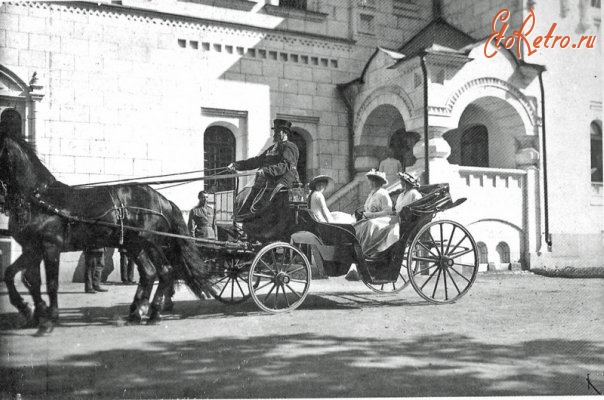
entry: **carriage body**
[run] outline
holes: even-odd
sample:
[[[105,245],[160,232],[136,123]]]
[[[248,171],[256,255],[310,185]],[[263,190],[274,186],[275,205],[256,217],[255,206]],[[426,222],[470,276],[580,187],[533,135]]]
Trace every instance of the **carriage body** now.
[[[244,220],[240,230],[234,224],[230,251],[227,244],[217,244],[213,252],[214,258],[208,261],[215,264],[215,298],[225,303],[238,303],[252,297],[259,307],[270,312],[288,311],[298,307],[308,294],[311,279],[310,256],[323,274],[334,277],[346,274],[352,263],[356,264],[363,283],[375,292],[382,293],[398,292],[411,284],[421,297],[432,303],[451,303],[465,295],[475,280],[478,268],[478,257],[474,240],[465,227],[454,221],[433,219],[438,213],[463,203],[464,199],[452,202],[447,183],[420,187],[424,197],[401,210],[399,240],[386,250],[371,257],[364,256],[353,225],[318,222],[314,218],[307,207],[306,194],[301,186],[282,190],[275,194],[270,205],[260,217]],[[233,243],[239,243],[240,252],[233,254]],[[308,245],[312,251],[302,251],[300,245]]]

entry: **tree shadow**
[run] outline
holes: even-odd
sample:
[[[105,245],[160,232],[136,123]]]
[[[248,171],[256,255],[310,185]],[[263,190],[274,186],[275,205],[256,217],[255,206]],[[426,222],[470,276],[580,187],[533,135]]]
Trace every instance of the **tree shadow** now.
[[[0,386],[9,397],[19,393],[26,398],[260,398],[459,396],[565,395],[595,394],[588,391],[585,378],[589,368],[604,365],[604,347],[591,341],[559,339],[523,341],[513,344],[494,344],[455,334],[432,334],[396,339],[382,339],[347,337],[301,333],[292,335],[273,334],[253,337],[238,336],[196,340],[170,340],[145,343],[145,349],[118,349],[71,356],[63,360],[40,366],[18,368],[0,368]]]

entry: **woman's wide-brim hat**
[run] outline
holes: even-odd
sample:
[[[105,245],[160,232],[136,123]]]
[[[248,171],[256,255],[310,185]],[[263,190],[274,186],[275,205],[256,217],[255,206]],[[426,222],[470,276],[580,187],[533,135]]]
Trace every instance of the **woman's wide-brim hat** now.
[[[283,119],[274,119],[273,122],[273,126],[271,129],[276,131],[281,130],[285,130],[289,131],[291,128],[292,124],[290,121]]]
[[[377,181],[381,181],[382,186],[388,184],[388,181],[384,172],[378,171],[374,169],[373,169],[368,172],[367,172],[366,176],[370,179],[376,179]]]
[[[402,181],[403,181],[409,184],[414,187],[418,187],[421,185],[420,184],[417,178],[410,174],[406,172],[399,172],[398,175]]]
[[[316,191],[316,185],[321,182],[326,182],[327,185],[325,191],[330,191],[335,182],[332,177],[325,175],[319,175],[312,178],[308,185],[309,189],[314,191],[315,189]]]

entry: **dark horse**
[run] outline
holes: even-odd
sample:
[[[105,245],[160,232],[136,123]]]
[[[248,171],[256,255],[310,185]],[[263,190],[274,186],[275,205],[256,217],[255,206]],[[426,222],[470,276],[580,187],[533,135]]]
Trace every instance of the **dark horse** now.
[[[9,233],[22,247],[22,255],[6,269],[4,279],[8,289],[10,301],[29,321],[38,323],[38,334],[50,333],[58,317],[58,277],[60,253],[102,247],[124,247],[128,253],[136,255],[141,280],[130,308],[129,321],[140,322],[147,310],[155,278],[159,277],[159,285],[149,310],[149,324],[159,321],[164,296],[171,291],[175,276],[184,280],[188,287],[201,299],[209,291],[208,272],[193,243],[181,236],[189,235],[182,214],[176,205],[147,185],[125,185],[73,188],[58,181],[40,161],[31,147],[22,137],[0,132],[0,186],[5,192],[5,207],[9,215]],[[23,279],[33,299],[35,307],[33,311],[16,290],[14,279],[19,270],[23,272]],[[46,305],[41,295],[40,263],[44,260],[50,307]]]

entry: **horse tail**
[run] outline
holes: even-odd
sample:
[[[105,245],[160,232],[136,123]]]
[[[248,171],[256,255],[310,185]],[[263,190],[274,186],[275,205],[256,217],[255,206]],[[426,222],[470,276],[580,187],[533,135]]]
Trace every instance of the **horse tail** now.
[[[174,250],[171,255],[173,266],[176,270],[177,277],[183,279],[185,283],[193,292],[198,298],[203,299],[210,294],[210,285],[209,281],[210,273],[209,269],[199,253],[198,249],[193,243],[193,241],[181,238],[174,238],[175,242]],[[172,233],[185,236],[190,236],[181,211],[171,200],[173,220],[172,227]]]

